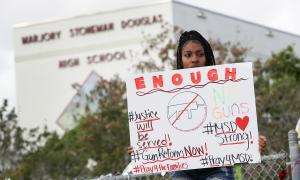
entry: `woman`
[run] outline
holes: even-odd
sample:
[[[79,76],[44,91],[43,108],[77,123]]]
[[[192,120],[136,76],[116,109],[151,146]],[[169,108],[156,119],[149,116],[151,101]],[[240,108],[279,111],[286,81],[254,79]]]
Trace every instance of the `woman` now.
[[[180,37],[178,46],[177,51],[177,69],[184,69],[188,68],[208,66],[215,65],[215,61],[212,49],[207,40],[203,38],[203,36],[196,31],[192,30],[193,31],[185,31]],[[233,172],[232,167],[221,167],[219,168],[193,169],[194,170],[177,171],[172,174],[173,179],[203,179],[207,180],[212,179],[222,179],[227,180],[234,179],[234,175]],[[259,148],[260,152],[264,152],[266,138],[263,136],[259,136]]]
[[[177,51],[177,69],[184,69],[188,68],[208,66],[215,65],[215,61],[212,49],[207,40],[202,37],[197,31],[191,30],[193,31],[185,31],[180,37],[178,46]],[[233,172],[232,167],[219,167],[217,168],[212,168],[196,169],[180,171],[171,172],[173,179],[182,179],[193,180],[199,179],[203,180],[216,179],[231,180],[235,178]],[[264,152],[266,138],[263,136],[259,136],[259,148],[260,152]],[[132,148],[129,146],[128,151],[129,155],[132,151]]]
[[[207,40],[202,37],[197,31],[185,31],[180,37],[178,46],[177,51],[177,69],[184,69],[188,68],[208,66],[215,65],[215,61],[212,49]],[[188,179],[192,180],[197,179],[224,179],[229,180],[234,179],[233,171],[231,167],[221,167],[219,168],[213,168],[197,169],[181,171],[175,171],[172,175],[173,179]]]

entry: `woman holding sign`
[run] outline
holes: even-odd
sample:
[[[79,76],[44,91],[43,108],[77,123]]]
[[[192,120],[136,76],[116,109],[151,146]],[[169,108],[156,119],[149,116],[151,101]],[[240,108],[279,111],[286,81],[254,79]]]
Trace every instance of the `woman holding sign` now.
[[[177,50],[177,69],[182,69],[198,67],[209,66],[215,65],[215,61],[212,49],[207,40],[202,37],[197,31],[185,31],[180,37]],[[196,169],[172,172],[173,179],[186,179],[190,180],[197,179],[202,179],[206,180],[213,179],[218,179],[231,180],[235,178],[233,172],[232,167],[218,167],[216,168],[212,168]],[[266,138],[263,136],[259,136],[259,148],[260,152],[263,152],[265,148],[265,144]],[[129,155],[133,151],[131,147],[128,148]]]
[[[177,51],[177,69],[182,69],[207,66],[215,65],[215,61],[212,49],[207,40],[202,37],[197,31],[185,31],[180,37],[178,46]],[[226,179],[224,180],[234,179],[233,171],[231,167],[222,167],[218,168],[213,168],[197,169],[181,171],[177,171],[172,175],[174,179]],[[264,151],[266,138],[260,135],[259,141],[260,152]]]
[[[212,49],[207,40],[202,37],[197,31],[185,31],[180,37],[178,46],[177,51],[177,69],[182,69],[198,67],[209,66],[215,65],[215,61]],[[173,179],[226,179],[231,180],[229,179],[234,179],[233,171],[231,167],[221,167],[219,168],[214,168],[196,169],[181,171],[175,171],[172,175]]]

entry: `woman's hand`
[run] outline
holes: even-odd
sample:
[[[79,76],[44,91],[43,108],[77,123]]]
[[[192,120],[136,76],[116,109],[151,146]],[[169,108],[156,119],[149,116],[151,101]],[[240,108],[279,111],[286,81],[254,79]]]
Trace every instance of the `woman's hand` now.
[[[133,151],[133,147],[129,146],[128,149],[128,155],[132,155],[131,154]]]
[[[267,140],[265,136],[259,136],[259,152],[262,153],[265,151],[266,144],[266,140]]]

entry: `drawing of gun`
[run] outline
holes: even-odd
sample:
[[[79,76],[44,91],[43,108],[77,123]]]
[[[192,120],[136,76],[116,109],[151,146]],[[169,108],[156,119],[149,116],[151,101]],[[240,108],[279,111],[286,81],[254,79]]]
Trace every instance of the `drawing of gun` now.
[[[191,119],[192,117],[192,112],[193,110],[197,110],[199,107],[200,106],[204,106],[204,104],[197,104],[197,102],[192,102],[189,106],[189,103],[184,103],[172,105],[168,106],[168,111],[169,111],[168,115],[168,119],[171,119],[174,115],[176,116],[175,119],[179,119],[178,118],[181,114],[186,112],[187,113],[188,113],[188,118]],[[184,110],[185,112],[181,112]]]

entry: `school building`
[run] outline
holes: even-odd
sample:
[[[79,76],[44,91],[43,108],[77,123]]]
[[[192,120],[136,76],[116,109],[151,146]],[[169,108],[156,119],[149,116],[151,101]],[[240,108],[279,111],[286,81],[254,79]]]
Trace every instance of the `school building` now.
[[[243,20],[174,0],[163,0],[145,5],[126,8],[57,20],[25,25],[15,25],[14,30],[15,63],[16,65],[17,109],[21,125],[27,127],[33,127],[47,125],[50,130],[55,130],[61,133],[73,127],[80,116],[84,111],[85,100],[80,97],[89,92],[95,85],[100,76],[111,78],[114,74],[118,74],[125,79],[128,73],[134,73],[133,67],[142,57],[143,43],[147,34],[154,35],[162,31],[162,25],[166,22],[170,25],[175,25],[185,30],[195,29],[208,39],[218,39],[223,42],[239,42],[241,46],[251,48],[246,59],[250,61],[258,57],[263,59],[269,57],[272,52],[277,52],[289,45],[293,46],[297,54],[300,55],[300,36]],[[171,36],[176,39],[176,35]]]

